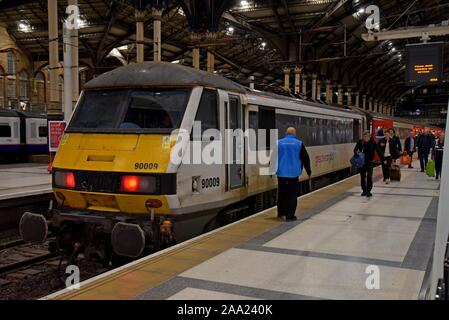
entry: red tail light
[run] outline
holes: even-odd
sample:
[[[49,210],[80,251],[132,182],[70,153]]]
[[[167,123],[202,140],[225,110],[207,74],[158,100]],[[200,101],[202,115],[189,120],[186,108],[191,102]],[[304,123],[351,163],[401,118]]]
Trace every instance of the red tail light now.
[[[73,173],[71,172],[67,172],[65,176],[65,179],[66,187],[71,188],[75,188],[76,183],[75,182],[75,178]]]
[[[66,188],[73,189],[76,187],[76,182],[75,177],[73,172],[56,171],[55,170],[53,174],[54,176],[54,183],[56,187]]]
[[[125,192],[136,192],[139,190],[139,186],[140,178],[137,176],[123,176],[121,182],[121,190]]]

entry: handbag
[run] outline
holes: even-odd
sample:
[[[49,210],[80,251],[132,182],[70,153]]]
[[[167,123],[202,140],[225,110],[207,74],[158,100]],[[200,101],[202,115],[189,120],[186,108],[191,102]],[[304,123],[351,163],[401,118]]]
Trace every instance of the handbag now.
[[[410,164],[411,160],[411,157],[407,154],[403,154],[401,157],[400,162],[402,165],[406,165]]]
[[[362,146],[362,151],[352,157],[350,160],[351,165],[357,168],[361,168],[364,167],[365,163],[365,156],[363,148],[363,143]]]
[[[435,177],[435,161],[433,160],[429,160],[426,167],[426,173],[428,177]]]

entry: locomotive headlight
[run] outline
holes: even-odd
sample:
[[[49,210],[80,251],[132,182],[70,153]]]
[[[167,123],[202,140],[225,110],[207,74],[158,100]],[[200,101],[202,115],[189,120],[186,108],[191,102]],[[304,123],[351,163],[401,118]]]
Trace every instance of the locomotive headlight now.
[[[127,175],[121,176],[120,191],[126,193],[146,193],[151,194],[156,192],[156,178],[153,176],[147,176]]]
[[[55,173],[54,171],[54,180],[55,186],[65,188],[74,189],[76,185],[75,177],[73,173],[73,172],[56,171]]]

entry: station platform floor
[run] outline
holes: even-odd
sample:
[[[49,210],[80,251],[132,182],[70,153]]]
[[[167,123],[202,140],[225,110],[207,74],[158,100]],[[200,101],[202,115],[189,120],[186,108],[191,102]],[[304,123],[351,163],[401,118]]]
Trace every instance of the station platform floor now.
[[[46,194],[52,192],[51,187],[51,174],[48,173],[47,169],[47,165],[27,163],[29,164],[6,164],[0,165],[0,201],[30,196],[34,196],[42,194]]]
[[[421,299],[425,297],[435,235],[439,190],[439,181],[413,169],[402,168],[402,181],[384,184],[380,178],[380,168],[375,168],[376,180],[372,198],[360,197],[359,176],[352,177],[330,186],[300,197],[297,213],[298,221],[287,222],[277,218],[276,208],[269,209],[250,217],[123,266],[81,283],[80,290],[62,290],[43,299],[185,299],[189,300],[200,299],[228,300],[243,299]],[[378,275],[378,282],[369,277],[374,274]],[[366,286],[377,282],[379,287]]]

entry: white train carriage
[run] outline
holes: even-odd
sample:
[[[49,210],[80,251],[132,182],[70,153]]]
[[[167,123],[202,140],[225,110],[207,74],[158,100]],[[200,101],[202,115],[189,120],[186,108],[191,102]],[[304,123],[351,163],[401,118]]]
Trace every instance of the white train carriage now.
[[[20,134],[19,130],[20,126],[20,119],[17,113],[11,110],[0,110],[0,159],[8,158],[12,155],[18,154],[21,151]]]

